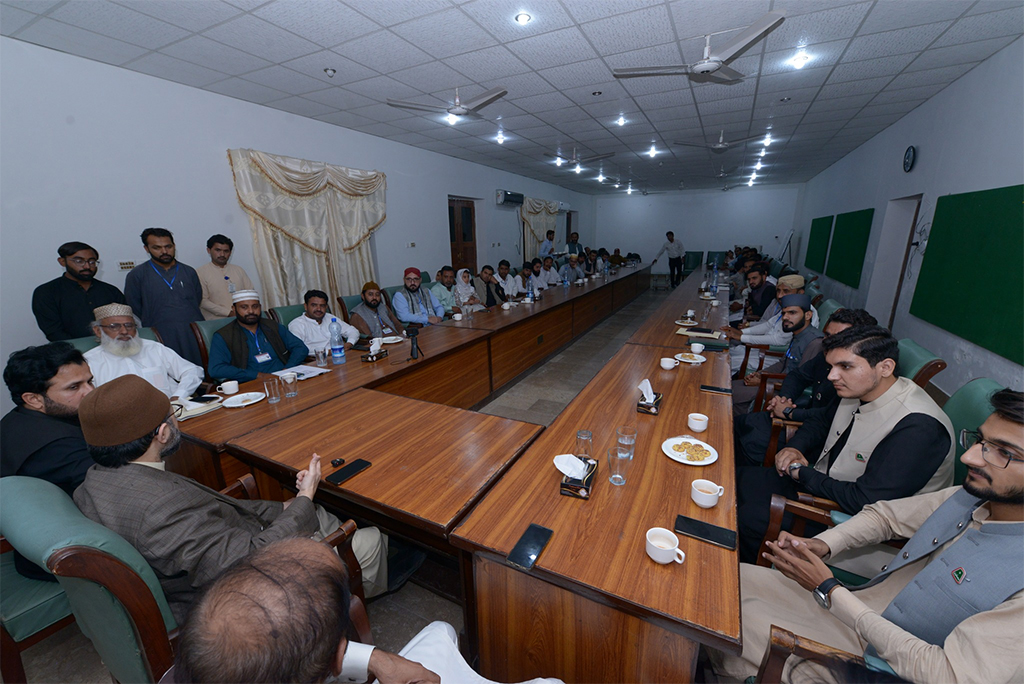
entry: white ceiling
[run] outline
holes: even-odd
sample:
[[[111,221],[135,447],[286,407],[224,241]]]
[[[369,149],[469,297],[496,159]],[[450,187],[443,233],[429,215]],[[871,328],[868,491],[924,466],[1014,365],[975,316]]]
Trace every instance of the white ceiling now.
[[[674,141],[726,140],[772,132],[757,183],[790,183],[808,180],[1024,33],[1024,0],[116,0],[0,0],[0,31],[3,35],[467,160],[507,170],[585,193],[622,192],[595,180],[598,170],[652,191],[746,183],[763,144],[756,140],[722,154],[670,144]],[[769,10],[786,12],[786,22],[730,64],[748,77],[735,85],[692,83],[685,75],[615,81],[611,68],[690,63],[701,58],[705,34],[743,28]],[[451,102],[456,86],[464,99],[496,86],[506,86],[509,95],[481,111],[487,121],[462,121],[451,127],[438,116],[388,107],[385,97],[439,104]],[[575,146],[582,156],[612,152],[616,155],[577,175],[543,157],[546,151],[571,155]],[[786,64],[800,45],[814,58],[800,71]],[[522,27],[512,18],[522,10],[534,17]],[[723,167],[733,174],[725,181],[711,177]],[[494,139],[500,127],[506,139],[501,146]],[[731,38],[726,34],[712,37],[712,44]],[[658,152],[652,160],[646,153],[653,144]]]

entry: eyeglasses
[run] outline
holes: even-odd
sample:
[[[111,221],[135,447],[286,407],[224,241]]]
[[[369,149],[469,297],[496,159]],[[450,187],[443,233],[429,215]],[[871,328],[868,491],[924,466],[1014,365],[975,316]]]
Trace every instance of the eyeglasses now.
[[[67,260],[75,265],[80,267],[84,265],[92,266],[93,267],[97,266],[101,262],[97,259],[84,259],[76,257],[73,257]]]
[[[184,412],[185,408],[183,405],[178,404],[174,404],[172,407],[172,412],[175,418],[178,419],[181,417]]]
[[[111,332],[116,332],[122,328],[127,331],[130,332],[136,329],[137,325],[133,321],[128,323],[122,323],[100,324],[100,327],[110,331]]]
[[[980,443],[982,448],[982,457],[986,462],[995,467],[1005,469],[1011,462],[1024,463],[1024,457],[1016,455],[1005,449],[986,440],[977,432],[964,429],[960,431],[959,441],[961,446],[968,450]]]

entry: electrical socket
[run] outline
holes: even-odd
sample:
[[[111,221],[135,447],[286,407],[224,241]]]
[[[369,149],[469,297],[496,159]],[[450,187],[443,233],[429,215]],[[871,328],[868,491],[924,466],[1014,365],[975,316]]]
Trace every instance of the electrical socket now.
[[[131,271],[136,265],[134,261],[119,261],[119,271]]]
[[[415,242],[411,242],[407,244],[409,248],[415,248],[416,244]]]

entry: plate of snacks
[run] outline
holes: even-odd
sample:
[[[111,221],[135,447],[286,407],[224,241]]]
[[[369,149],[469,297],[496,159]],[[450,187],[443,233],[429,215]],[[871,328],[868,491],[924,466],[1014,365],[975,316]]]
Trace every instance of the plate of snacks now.
[[[681,362],[691,364],[699,364],[703,363],[707,360],[705,356],[688,352],[678,353],[674,355],[675,359]]]
[[[691,436],[680,436],[667,439],[662,445],[662,450],[669,458],[683,464],[695,466],[706,466],[718,460],[718,453],[712,446]]]

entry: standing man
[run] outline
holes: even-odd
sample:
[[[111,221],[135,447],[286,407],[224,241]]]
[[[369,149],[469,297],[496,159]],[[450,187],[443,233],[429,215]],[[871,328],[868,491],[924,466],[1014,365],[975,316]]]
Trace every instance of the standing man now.
[[[255,289],[244,269],[228,262],[233,250],[233,240],[221,234],[215,234],[207,240],[207,251],[212,260],[197,269],[202,288],[201,310],[206,320],[231,316],[232,296],[236,291]]]
[[[213,335],[209,356],[209,373],[212,378],[234,380],[244,382],[256,379],[260,373],[270,373],[302,364],[309,352],[305,344],[284,326],[262,316],[261,305],[257,291],[237,291],[233,296],[235,320],[220,329]]]
[[[570,239],[566,246],[567,254],[573,254],[582,255],[584,252],[584,248],[578,243],[579,237],[578,232],[572,232],[570,235]]]
[[[544,257],[554,255],[554,246],[553,244],[555,236],[555,230],[548,230],[546,234],[546,239],[541,244],[539,251],[539,257],[543,259]]]
[[[331,334],[329,328],[332,320],[326,316],[328,297],[325,292],[318,290],[308,290],[304,296],[304,313],[291,321],[287,327],[290,332],[304,343],[311,354],[318,349],[325,349],[329,352],[331,344]],[[341,327],[346,350],[359,341],[359,331],[340,317],[330,317],[335,318]]]
[[[67,340],[88,336],[94,308],[112,303],[125,303],[125,297],[119,289],[112,285],[94,279],[99,262],[98,251],[84,242],[73,241],[61,245],[58,249],[58,263],[66,270],[63,275],[36,288],[32,298],[32,310],[39,327],[49,341]]]
[[[673,230],[666,233],[667,240],[663,245],[652,261],[652,264],[657,262],[662,253],[668,252],[671,284],[672,289],[676,288],[682,279],[684,250],[682,243],[675,240]]]
[[[203,290],[196,270],[176,260],[176,251],[172,233],[162,228],[148,228],[141,233],[142,242],[151,259],[137,266],[127,275],[125,290],[127,302],[146,327],[157,327],[165,344],[191,363],[201,365],[201,358],[198,347],[189,325],[193,321],[203,320],[203,314],[199,307],[203,297]]]
[[[418,268],[410,267],[404,271],[403,288],[394,293],[392,304],[395,312],[400,321],[407,324],[414,323],[422,326],[440,323],[444,319],[445,309],[429,290],[421,289],[421,274]]]

